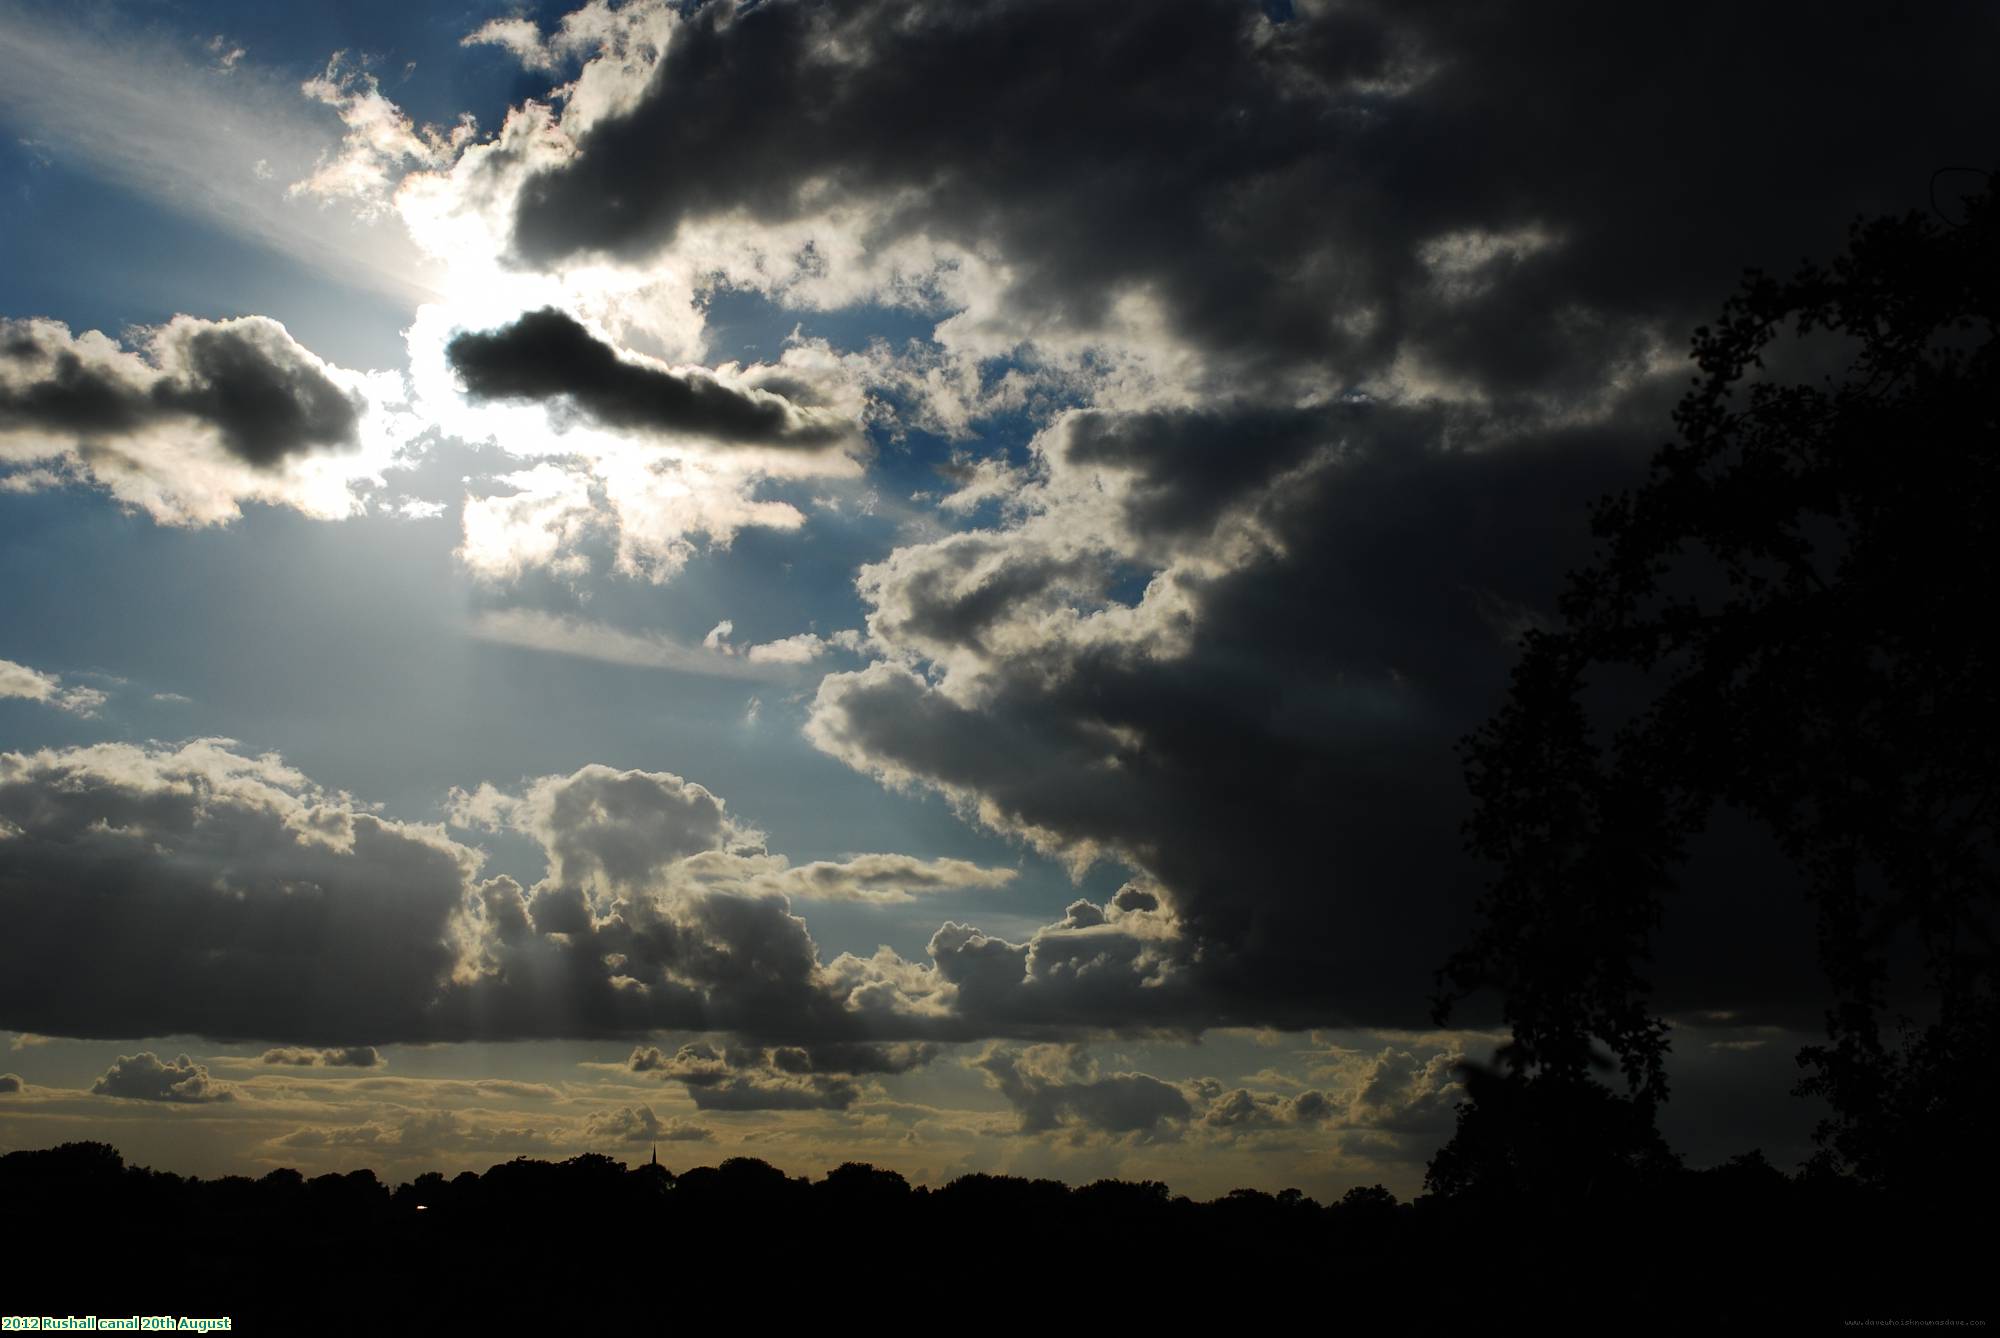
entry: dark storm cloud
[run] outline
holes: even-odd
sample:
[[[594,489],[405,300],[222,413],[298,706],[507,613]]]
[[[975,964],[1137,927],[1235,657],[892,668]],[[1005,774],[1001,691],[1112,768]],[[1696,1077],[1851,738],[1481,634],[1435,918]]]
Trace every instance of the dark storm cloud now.
[[[1160,410],[1134,413],[1083,412],[1070,416],[1059,426],[1056,450],[1066,465],[1081,469],[1103,468],[1128,473],[1134,481],[1121,499],[1125,522],[1135,536],[1148,544],[1205,540],[1221,515],[1267,485],[1274,475],[1303,463],[1315,448],[1341,441],[1348,423],[1360,424],[1365,408],[1279,410],[1219,406],[1195,411]]]
[[[454,800],[464,820],[478,811],[540,840],[551,874],[530,892],[508,877],[479,878],[481,856],[434,827],[396,822],[316,785],[274,757],[245,758],[219,740],[170,747],[117,744],[0,757],[0,1027],[53,1035],[101,1037],[189,1034],[285,1042],[263,1056],[271,1065],[376,1066],[381,1043],[629,1036],[665,1031],[731,1033],[739,1040],[725,1050],[683,1049],[669,1074],[730,1108],[843,1108],[856,1098],[858,1077],[904,1073],[933,1059],[937,1042],[981,1033],[985,1020],[953,1011],[944,974],[890,955],[828,963],[782,894],[712,887],[717,871],[783,869],[707,790],[677,776],[593,767],[533,782],[519,798],[489,789]]]
[[[1564,571],[1588,560],[1587,503],[1640,477],[1680,386],[1672,354],[1750,265],[1832,252],[1854,213],[1919,204],[1934,165],[1983,159],[2000,94],[1979,68],[1999,21],[1992,9],[1781,8],[1302,4],[1285,24],[1223,0],[1142,6],[709,5],[678,31],[643,100],[585,133],[576,158],[530,182],[518,206],[515,245],[530,260],[601,250],[631,257],[672,242],[686,223],[734,216],[808,223],[832,205],[863,214],[867,247],[922,237],[999,259],[998,330],[1109,332],[1116,298],[1141,292],[1162,307],[1164,335],[1199,354],[1196,407],[1074,413],[1039,444],[1049,494],[1021,499],[1031,519],[905,548],[861,578],[884,663],[824,681],[811,727],[821,747],[890,781],[933,784],[984,820],[1075,858],[1105,851],[1142,870],[1174,932],[1114,935],[1076,915],[1020,944],[951,924],[929,947],[962,1016],[989,1026],[1422,1023],[1433,970],[1464,935],[1486,872],[1458,854],[1466,801],[1453,744],[1500,703],[1517,634],[1549,617]],[[1662,1003],[1809,1020],[1817,1010],[1809,921],[1768,858],[1721,825],[1702,841],[1661,943],[1654,979]],[[1164,592],[1149,636],[1084,635],[1079,620],[1109,606],[1122,563]],[[1123,532],[1077,501],[1095,481]]]
[[[173,750],[117,745],[0,758],[0,1026],[54,1035],[107,1037],[182,1033],[287,1041],[267,1062],[362,1065],[380,1042],[633,1034],[657,1029],[728,1030],[788,1039],[860,1040],[865,1033],[854,1013],[820,980],[817,947],[783,900],[625,880],[634,828],[661,838],[703,827],[721,841],[720,800],[664,772],[647,776],[652,801],[631,793],[632,774],[595,767],[551,782],[519,802],[533,824],[552,814],[572,821],[546,832],[552,870],[600,881],[601,912],[554,934],[532,926],[523,890],[509,879],[477,880],[478,855],[434,828],[396,823],[316,787],[272,758],[246,759],[213,740]],[[824,1052],[858,1071],[891,1071],[922,1056],[858,1047]],[[629,802],[577,812],[578,794]]]
[[[186,414],[217,426],[228,449],[249,464],[267,467],[290,455],[318,447],[352,444],[358,419],[357,404],[314,367],[292,356],[289,341],[280,342],[268,327],[252,326],[239,329],[209,329],[196,332],[187,341],[182,376],[156,384],[151,393],[154,403],[166,411]]]
[[[587,417],[608,427],[697,436],[734,444],[815,449],[852,437],[852,426],[823,411],[800,408],[781,396],[762,389],[731,386],[705,373],[672,371],[628,361],[566,313],[550,308],[524,314],[512,324],[490,332],[460,332],[447,345],[448,360],[474,400],[566,401]]]
[[[1278,25],[1241,0],[1096,7],[1037,0],[972,6],[875,1],[817,4],[708,4],[679,25],[646,93],[630,110],[590,127],[576,157],[530,181],[517,206],[514,246],[539,263],[595,249],[632,257],[671,241],[685,223],[735,215],[796,221],[842,205],[868,208],[871,246],[919,234],[1005,259],[1008,308],[1025,319],[1088,330],[1122,291],[1145,290],[1164,304],[1170,326],[1233,368],[1319,363],[1350,377],[1414,343],[1448,373],[1505,393],[1586,389],[1642,337],[1636,323],[1666,320],[1672,343],[1747,263],[1783,266],[1835,244],[1853,211],[1911,204],[1934,165],[1983,161],[1999,100],[1983,65],[2000,25],[1992,7],[1965,2],[1905,10],[1858,2],[1798,9],[1708,2],[1673,6],[1301,3]]]
[[[901,1043],[831,1042],[817,1045],[775,1047],[763,1052],[770,1066],[782,1072],[797,1074],[820,1073],[887,1075],[901,1074],[921,1067],[935,1059],[940,1051],[938,1045],[925,1043]]]
[[[1053,1025],[1422,1025],[1431,974],[1466,930],[1485,872],[1459,852],[1458,825],[1468,809],[1453,743],[1499,704],[1521,620],[1547,611],[1564,569],[1588,559],[1587,502],[1630,475],[1649,450],[1657,398],[1601,425],[1555,429],[1505,450],[1449,451],[1431,445],[1449,426],[1442,411],[1336,407],[1322,416],[1319,439],[1340,448],[1317,474],[1258,501],[1256,522],[1274,537],[1271,552],[1221,576],[1178,578],[1196,630],[1185,654],[1050,637],[983,663],[982,696],[968,705],[893,663],[825,680],[813,718],[820,745],[860,767],[928,781],[978,804],[1001,827],[1122,855],[1164,886],[1182,935],[1176,943],[1111,935],[1093,947],[1087,926],[1016,945],[948,925],[930,949],[968,1016]],[[1771,867],[1730,843],[1709,843],[1674,912],[1655,978],[1666,1002],[1815,1014],[1811,934],[1801,901],[1772,893]],[[916,550],[902,578],[874,584],[875,628],[897,644],[922,644],[911,631],[966,624]],[[1215,451],[1228,449],[1230,420],[1203,410],[1167,427],[1169,442],[1209,433]],[[1097,965],[1089,972],[1056,969],[1077,952]],[[1061,981],[1061,989],[1022,989],[1036,972]],[[949,539],[936,546],[938,563],[957,564]],[[1143,475],[1173,489],[1171,466]]]
[[[67,350],[46,350],[32,338],[18,337],[8,351],[15,360],[42,365],[38,377],[0,389],[0,425],[9,430],[38,429],[71,437],[129,432],[146,422],[153,408],[149,395],[100,370],[86,366],[76,354]]]
[[[27,432],[87,443],[130,436],[150,427],[197,423],[213,428],[225,450],[242,462],[265,469],[301,452],[354,445],[361,408],[274,322],[258,318],[212,324],[183,318],[166,328],[155,347],[156,367],[70,340],[61,328],[38,322],[7,323],[6,357],[13,365],[0,379],[0,433]]]
[[[241,759],[210,742],[167,753],[113,744],[69,753],[0,754],[0,967],[0,1011],[9,1026],[45,1034],[108,1037],[181,1033],[337,1045],[408,1036],[457,958],[453,922],[465,896],[468,854],[433,835],[344,807],[268,760]]]
[[[616,897],[579,929],[554,933],[526,932],[525,915],[517,919],[520,892],[513,891],[514,909],[487,907],[488,920],[516,926],[495,949],[502,969],[444,992],[425,1016],[426,1024],[452,1036],[607,1036],[659,1030],[728,1031],[768,1038],[856,1037],[864,1032],[859,1019],[821,981],[818,953],[802,919],[791,914],[783,898],[688,890],[660,896],[650,889]]]
[[[1326,99],[1288,86],[1277,68],[1246,58],[1255,7],[1218,4],[1122,7],[1025,4],[986,6],[706,6],[678,28],[646,97],[628,113],[595,126],[572,164],[530,181],[517,208],[515,246],[539,262],[594,248],[633,256],[671,239],[683,222],[743,211],[763,220],[795,219],[835,203],[897,199],[872,230],[879,245],[916,233],[1004,254],[1018,272],[1010,294],[1023,310],[1084,328],[1097,322],[1117,287],[1165,279],[1176,314],[1202,314],[1219,333],[1316,340],[1328,333],[1324,304],[1277,282],[1258,254],[1283,199],[1298,188],[1291,170],[1321,145],[1314,127]],[[1200,203],[1240,190],[1251,210],[1226,221]],[[1194,251],[1210,257],[1203,273],[1175,259]]]

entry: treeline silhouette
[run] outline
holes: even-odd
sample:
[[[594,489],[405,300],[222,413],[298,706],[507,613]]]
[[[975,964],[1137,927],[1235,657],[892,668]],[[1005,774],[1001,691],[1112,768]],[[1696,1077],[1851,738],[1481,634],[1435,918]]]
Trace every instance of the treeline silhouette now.
[[[870,1165],[849,1162],[812,1181],[745,1156],[677,1172],[590,1153],[557,1163],[518,1157],[481,1173],[425,1174],[392,1189],[368,1169],[306,1177],[293,1170],[203,1180],[129,1165],[106,1143],[82,1142],[0,1156],[0,1203],[14,1227],[0,1304],[6,1315],[229,1315],[237,1332],[465,1332],[486,1325],[578,1332],[584,1324],[758,1323],[780,1314],[837,1323],[921,1318],[928,1325],[1117,1317],[1190,1315],[1187,1307],[1231,1306],[1247,1325],[1300,1307],[1363,1332],[1461,1332],[1489,1324],[1530,1323],[1536,1331],[1662,1332],[1816,1327],[1853,1319],[1981,1315],[1991,1260],[1982,1236],[1821,1169],[1787,1177],[1754,1152],[1707,1171],[1684,1170],[1674,1158],[1589,1187],[1580,1201],[1554,1210],[1526,1189],[1435,1192],[1405,1203],[1380,1186],[1355,1187],[1334,1203],[1245,1189],[1199,1203],[1156,1181],[1088,1184],[971,1173],[932,1190]]]

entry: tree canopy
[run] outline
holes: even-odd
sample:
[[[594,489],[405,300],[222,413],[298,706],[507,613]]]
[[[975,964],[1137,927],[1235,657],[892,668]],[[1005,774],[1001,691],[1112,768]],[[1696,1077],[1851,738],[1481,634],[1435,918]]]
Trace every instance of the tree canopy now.
[[[1528,634],[1504,707],[1461,746],[1474,802],[1467,844],[1494,868],[1477,935],[1440,971],[1439,1020],[1474,990],[1497,990],[1513,1037],[1500,1056],[1516,1083],[1585,1084],[1607,1046],[1642,1111],[1667,1096],[1668,1023],[1652,1009],[1647,955],[1690,839],[1723,803],[1761,823],[1808,881],[1828,990],[1827,1042],[1802,1052],[1802,1091],[1826,1096],[1835,1114],[1819,1135],[1828,1166],[1886,1185],[1923,1185],[1984,1146],[1996,1046],[1994,911],[2000,686],[1990,634],[1996,603],[1996,325],[2000,318],[2000,212],[1990,186],[1957,209],[1855,223],[1844,255],[1781,280],[1755,271],[1692,344],[1698,373],[1642,486],[1598,504],[1596,561],[1570,576],[1555,627]]]

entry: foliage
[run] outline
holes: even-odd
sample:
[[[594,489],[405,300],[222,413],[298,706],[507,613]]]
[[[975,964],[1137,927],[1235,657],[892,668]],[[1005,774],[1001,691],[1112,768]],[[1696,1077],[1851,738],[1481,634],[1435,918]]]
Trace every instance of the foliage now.
[[[1992,1157],[1977,1130],[1994,1104],[1995,790],[2000,781],[2000,673],[1989,632],[2000,591],[1996,537],[1996,322],[2000,322],[2000,211],[1989,188],[1955,221],[1915,214],[1855,224],[1845,255],[1782,281],[1754,271],[1692,346],[1700,374],[1674,415],[1679,437],[1656,454],[1645,484],[1596,508],[1597,562],[1569,579],[1556,629],[1528,634],[1505,706],[1462,747],[1475,804],[1467,844],[1495,868],[1477,937],[1441,971],[1438,1017],[1475,990],[1497,990],[1513,1037],[1501,1056],[1512,1074],[1586,1083],[1597,1045],[1608,1046],[1640,1108],[1665,1098],[1668,1027],[1651,1009],[1647,951],[1688,840],[1723,803],[1762,823],[1809,882],[1830,998],[1827,1042],[1804,1052],[1802,1091],[1826,1097],[1836,1113],[1820,1133],[1831,1162],[1874,1183],[1911,1186],[1942,1173],[1941,1158]],[[1786,375],[1830,357],[1846,361],[1842,375]]]

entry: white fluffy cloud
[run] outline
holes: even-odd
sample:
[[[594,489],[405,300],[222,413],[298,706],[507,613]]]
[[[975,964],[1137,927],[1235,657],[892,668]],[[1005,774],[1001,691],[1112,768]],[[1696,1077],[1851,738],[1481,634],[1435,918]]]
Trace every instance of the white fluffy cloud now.
[[[107,694],[100,690],[80,685],[65,686],[58,675],[42,672],[9,660],[0,659],[0,698],[15,698],[41,702],[83,717],[92,717],[108,700]]]
[[[601,68],[628,65],[645,70],[655,61],[677,15],[663,0],[631,0],[614,6],[610,0],[594,0],[563,16],[554,30],[546,34],[530,19],[516,17],[492,19],[462,39],[462,45],[494,45],[510,51],[529,70],[554,71],[569,62],[594,57]],[[589,101],[595,90],[587,84],[603,81],[606,71],[599,71],[594,81],[587,78],[570,87],[568,97],[573,101]]]
[[[891,853],[872,853],[796,866],[766,850],[762,833],[727,814],[725,801],[699,785],[665,772],[623,771],[593,764],[567,776],[542,777],[514,796],[489,785],[452,794],[452,821],[465,827],[509,828],[534,837],[550,853],[549,877],[534,891],[530,907],[589,905],[603,911],[620,898],[664,887],[758,898],[884,903],[907,902],[929,893],[1003,887],[1016,876],[1016,870],[984,867],[956,858],[926,859]]]
[[[322,155],[311,174],[290,186],[290,194],[344,201],[370,220],[387,211],[391,191],[409,169],[447,163],[477,132],[469,114],[448,130],[417,126],[383,93],[375,76],[345,63],[345,53],[335,53],[323,72],[301,85],[304,96],[333,108],[346,130],[338,149]]]

